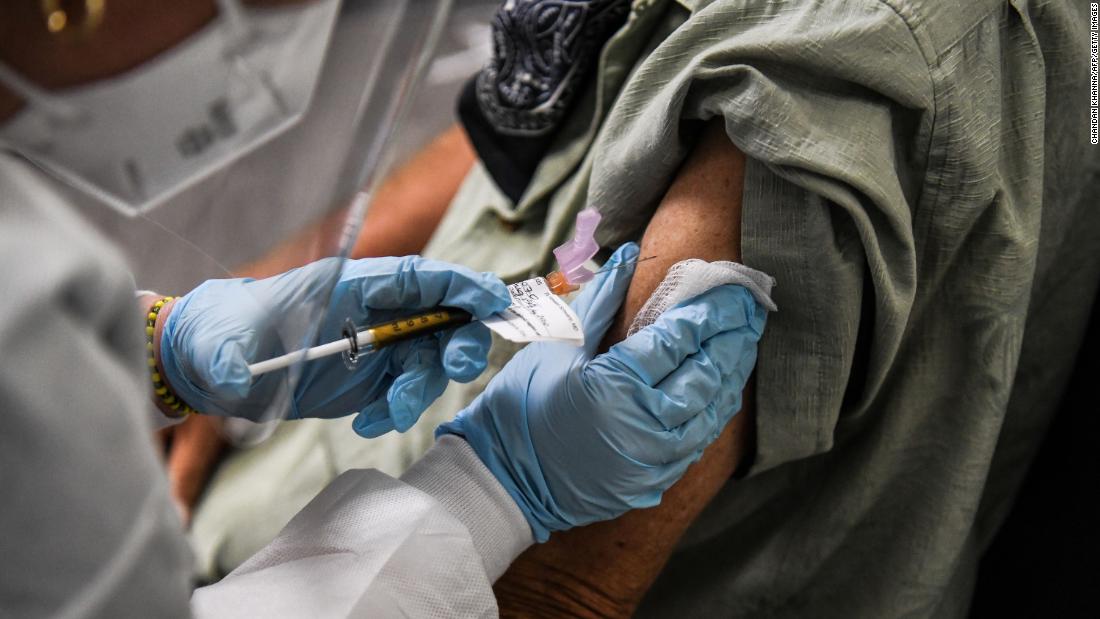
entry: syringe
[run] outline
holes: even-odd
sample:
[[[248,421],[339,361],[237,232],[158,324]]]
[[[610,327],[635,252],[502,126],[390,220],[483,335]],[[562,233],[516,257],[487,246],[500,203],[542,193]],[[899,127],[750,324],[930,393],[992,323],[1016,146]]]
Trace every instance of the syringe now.
[[[342,339],[305,349],[300,349],[286,354],[249,365],[248,370],[253,377],[287,367],[300,360],[308,361],[346,352],[348,360],[354,364],[359,355],[373,352],[398,342],[431,334],[471,322],[473,316],[464,310],[449,308],[436,308],[429,312],[359,329],[349,322],[344,327]]]
[[[248,369],[253,377],[288,367],[298,361],[307,361],[347,352],[348,361],[354,362],[360,355],[370,353],[398,342],[431,334],[471,322],[474,317],[464,310],[451,308],[437,308],[428,312],[398,319],[388,322],[359,329],[349,323],[345,325],[342,339],[305,349],[301,349],[276,357],[249,365]],[[576,290],[580,287],[569,282],[561,271],[554,271],[546,276],[547,285],[555,295],[561,296]],[[638,263],[656,257],[650,256],[617,266],[599,270],[595,273],[631,267]]]
[[[398,342],[431,334],[471,322],[472,315],[461,309],[437,308],[428,312],[361,329],[349,321],[344,327],[342,339],[306,349],[301,349],[247,366],[253,377],[287,367],[300,360],[311,360],[346,352],[346,358],[352,365],[359,356]],[[602,216],[593,208],[586,208],[577,214],[574,238],[553,250],[561,269],[549,273],[545,279],[548,287],[553,294],[561,296],[579,289],[579,285],[592,279],[596,273],[627,267],[654,257],[652,256],[614,267],[593,272],[584,266],[600,249],[593,235]]]

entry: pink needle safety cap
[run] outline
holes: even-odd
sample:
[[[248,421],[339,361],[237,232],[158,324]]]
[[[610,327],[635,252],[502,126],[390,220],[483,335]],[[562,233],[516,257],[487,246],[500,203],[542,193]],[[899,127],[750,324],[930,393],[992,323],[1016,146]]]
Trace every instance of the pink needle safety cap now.
[[[595,208],[589,207],[578,213],[576,218],[574,238],[553,250],[560,267],[560,272],[565,276],[567,283],[574,285],[586,282],[592,279],[594,272],[582,266],[600,250],[593,235],[602,217]]]

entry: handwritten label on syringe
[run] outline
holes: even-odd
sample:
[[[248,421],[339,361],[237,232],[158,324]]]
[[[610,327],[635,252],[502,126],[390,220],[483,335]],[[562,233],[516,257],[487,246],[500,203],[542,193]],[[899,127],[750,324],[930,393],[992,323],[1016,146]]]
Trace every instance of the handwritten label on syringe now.
[[[543,278],[538,277],[513,284],[508,287],[513,302],[509,308],[482,321],[487,326],[499,335],[513,342],[521,343],[539,341],[564,341],[581,345],[584,341],[584,334],[578,317],[569,306],[557,296],[552,293]]]

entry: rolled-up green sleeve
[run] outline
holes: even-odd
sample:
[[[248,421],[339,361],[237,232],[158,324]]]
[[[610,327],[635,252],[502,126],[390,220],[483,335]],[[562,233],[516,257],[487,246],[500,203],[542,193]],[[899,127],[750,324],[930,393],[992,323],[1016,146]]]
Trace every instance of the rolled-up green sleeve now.
[[[721,116],[731,141],[748,156],[743,197],[741,250],[743,263],[775,276],[778,311],[769,317],[756,368],[757,453],[752,473],[829,450],[841,415],[858,414],[878,385],[888,379],[890,362],[897,352],[915,298],[917,253],[913,215],[923,180],[907,172],[921,167],[935,114],[932,83],[927,61],[905,18],[885,3],[869,0],[851,0],[827,3],[701,2],[701,7],[641,63],[626,84],[598,142],[589,197],[618,228],[607,233],[630,237],[651,215],[691,145],[696,122]]]

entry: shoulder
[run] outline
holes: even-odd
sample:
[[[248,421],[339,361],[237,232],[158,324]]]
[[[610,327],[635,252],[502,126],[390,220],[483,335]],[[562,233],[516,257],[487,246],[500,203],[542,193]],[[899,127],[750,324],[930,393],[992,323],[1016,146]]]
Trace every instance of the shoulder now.
[[[896,34],[895,28],[899,25],[910,31],[930,58],[934,57],[957,42],[976,26],[984,21],[997,18],[1013,8],[1013,4],[1007,0],[970,0],[966,2],[942,2],[935,0],[843,0],[779,2],[772,0],[678,0],[693,13],[687,24],[705,20],[713,20],[713,16],[738,14],[750,22],[767,23],[797,23],[803,31],[825,29],[833,31],[858,30],[866,37],[873,38],[879,34]]]

